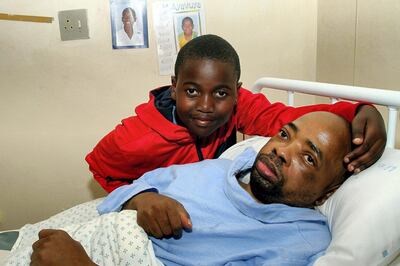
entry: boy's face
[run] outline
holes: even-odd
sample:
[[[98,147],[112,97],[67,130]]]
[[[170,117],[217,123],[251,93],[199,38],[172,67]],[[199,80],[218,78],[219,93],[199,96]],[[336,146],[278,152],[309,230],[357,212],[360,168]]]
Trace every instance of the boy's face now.
[[[185,35],[191,35],[193,30],[193,26],[190,20],[186,20],[184,21],[183,22],[182,28],[183,30]]]
[[[237,78],[235,74],[234,67],[230,64],[221,62],[216,60],[202,59],[192,59],[186,61],[181,67],[178,74],[178,78],[172,77],[172,89],[171,96],[176,102],[177,113],[179,118],[192,133],[198,137],[203,138],[208,136],[228,121],[236,104],[237,96],[237,91],[241,84],[237,82]]]

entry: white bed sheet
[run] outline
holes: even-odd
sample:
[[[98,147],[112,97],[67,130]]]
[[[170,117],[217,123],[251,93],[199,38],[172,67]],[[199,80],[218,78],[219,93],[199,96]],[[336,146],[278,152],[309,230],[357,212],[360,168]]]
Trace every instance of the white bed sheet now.
[[[28,224],[22,227],[19,231],[20,234],[11,251],[2,251],[0,254],[0,265],[5,265],[9,266],[18,265],[29,265],[32,250],[31,246],[38,238],[38,232],[44,228],[60,229],[64,230],[70,234],[72,238],[80,242],[91,259],[99,265],[143,265],[158,266],[163,264],[155,257],[150,240],[144,230],[139,227],[136,222],[136,211],[126,211],[99,216],[96,209],[97,204],[103,199],[99,198],[73,207],[36,224]]]

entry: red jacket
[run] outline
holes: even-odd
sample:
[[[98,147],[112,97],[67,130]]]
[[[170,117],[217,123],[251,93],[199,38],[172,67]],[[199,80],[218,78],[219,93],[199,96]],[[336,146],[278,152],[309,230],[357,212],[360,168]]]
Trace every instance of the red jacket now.
[[[148,171],[161,167],[165,167],[174,164],[190,163],[199,161],[199,156],[196,147],[196,137],[191,134],[187,128],[174,124],[164,117],[156,108],[154,104],[154,97],[151,92],[149,102],[138,106],[135,110],[137,115],[126,118],[112,131],[104,137],[86,157],[89,167],[95,178],[106,191],[110,192],[120,186],[130,183]],[[218,147],[227,141],[228,137],[237,130],[245,134],[254,135],[273,136],[285,124],[308,112],[321,110],[333,112],[343,117],[350,122],[353,118],[358,105],[345,102],[340,102],[333,105],[324,104],[293,108],[280,103],[271,104],[263,94],[254,94],[245,89],[239,89],[237,106],[229,121],[209,136],[206,143],[202,143],[201,149],[204,159],[214,158]]]

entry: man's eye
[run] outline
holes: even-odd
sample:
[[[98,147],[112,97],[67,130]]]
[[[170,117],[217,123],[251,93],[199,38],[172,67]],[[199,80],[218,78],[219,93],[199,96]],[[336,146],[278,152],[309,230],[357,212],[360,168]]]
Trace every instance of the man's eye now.
[[[188,96],[197,96],[198,94],[197,90],[193,88],[188,88],[190,89],[186,89],[186,92]]]
[[[304,157],[307,164],[314,166],[316,165],[315,161],[313,157],[309,155],[305,155]]]
[[[278,134],[281,138],[286,139],[288,138],[288,134],[282,129],[281,129]]]

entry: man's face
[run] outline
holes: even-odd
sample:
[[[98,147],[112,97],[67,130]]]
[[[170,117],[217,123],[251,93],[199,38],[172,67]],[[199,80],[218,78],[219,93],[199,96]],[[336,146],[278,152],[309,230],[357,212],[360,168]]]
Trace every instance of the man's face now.
[[[336,188],[340,183],[345,170],[343,164],[344,155],[350,150],[350,133],[345,121],[333,114],[319,112],[308,114],[283,127],[260,151],[252,169],[250,185],[253,195],[260,201],[264,203],[282,203],[293,206],[304,207],[312,207],[328,193]]]
[[[237,78],[234,71],[234,67],[230,64],[221,62],[216,60],[202,59],[192,59],[185,62],[181,67],[178,74],[178,78],[172,77],[172,89],[171,96],[176,102],[177,113],[179,118],[192,133],[201,138],[207,137],[229,120],[235,106],[237,97],[237,91],[241,84],[237,82]]]
[[[184,20],[182,24],[182,28],[184,32],[185,35],[192,35],[193,26],[190,20]]]
[[[122,16],[122,21],[124,25],[129,25],[133,24],[134,20],[135,21],[131,11],[129,10],[124,10]]]

